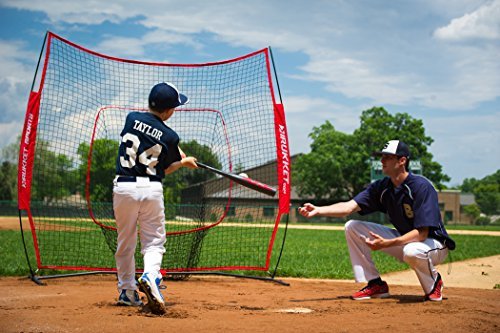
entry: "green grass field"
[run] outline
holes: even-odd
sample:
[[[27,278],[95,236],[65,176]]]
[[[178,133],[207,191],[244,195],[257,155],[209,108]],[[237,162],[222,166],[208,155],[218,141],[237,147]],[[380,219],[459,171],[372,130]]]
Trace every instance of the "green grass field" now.
[[[446,228],[448,230],[467,230],[488,231],[500,231],[500,225],[498,224],[491,224],[489,225],[482,226],[470,225],[447,225]]]
[[[353,277],[350,264],[349,257],[343,231],[308,230],[288,229],[285,246],[279,267],[276,275],[284,277],[325,278],[340,279],[349,279]],[[0,276],[21,276],[29,273],[19,231],[0,231]],[[464,235],[452,235],[457,244],[457,249],[451,252],[452,261],[457,261],[500,254],[500,237],[490,236]],[[374,252],[373,257],[381,273],[404,270],[408,268],[406,264],[398,262],[391,257],[379,252]],[[280,229],[277,235],[271,262],[270,270],[273,271],[276,264],[284,230]],[[25,231],[25,237],[29,246],[28,251],[32,266],[36,269],[36,263],[31,234]],[[114,264],[109,259],[109,253],[107,253],[107,259],[103,258],[102,264]],[[265,272],[246,272],[251,275],[265,275]],[[85,253],[81,253],[81,260],[85,264]],[[203,246],[209,246],[210,238],[207,239]],[[54,274],[54,272],[44,271],[40,274]],[[65,236],[65,233],[58,232],[61,237]],[[447,262],[451,261],[449,256]]]
[[[350,279],[353,277],[348,251],[343,231],[300,230],[290,229],[287,236],[285,247],[277,275],[282,276],[317,278]],[[457,244],[457,249],[450,252],[452,261],[457,261],[500,254],[500,237],[492,236],[460,235],[452,235]],[[408,269],[408,266],[381,252],[373,252],[373,258],[380,272],[384,273]],[[278,255],[277,250],[273,254],[273,260]],[[447,262],[451,261],[449,256]]]
[[[463,230],[486,231],[500,231],[500,224],[491,224],[482,226],[478,225],[467,225],[459,224],[453,225],[447,224],[445,226],[447,230]],[[343,227],[348,220],[340,222],[318,222],[314,221],[306,222],[295,223],[291,223],[291,225],[298,226],[334,226]]]

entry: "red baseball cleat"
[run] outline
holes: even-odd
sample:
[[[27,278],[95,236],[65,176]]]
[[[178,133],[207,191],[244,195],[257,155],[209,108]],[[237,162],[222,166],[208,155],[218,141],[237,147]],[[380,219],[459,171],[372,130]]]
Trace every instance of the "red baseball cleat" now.
[[[438,276],[438,277],[433,289],[433,290],[430,294],[426,295],[425,300],[436,301],[442,301],[442,293],[444,285],[441,277],[439,273]]]
[[[363,288],[359,291],[353,294],[351,297],[354,300],[362,300],[374,298],[384,298],[389,297],[389,288],[386,282],[384,280],[381,285],[377,284],[368,285]]]

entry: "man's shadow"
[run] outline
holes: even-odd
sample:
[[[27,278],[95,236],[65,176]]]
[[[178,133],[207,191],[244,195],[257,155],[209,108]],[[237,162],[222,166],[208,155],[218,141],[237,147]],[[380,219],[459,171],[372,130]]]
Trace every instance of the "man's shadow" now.
[[[350,300],[353,302],[359,302],[363,303],[364,302],[371,301],[371,303],[380,301],[382,299],[373,299],[357,301],[352,300],[350,296],[340,295],[342,296],[330,297],[315,298],[303,299],[294,299],[289,301],[294,303],[315,302],[320,302],[337,301]],[[424,297],[420,295],[392,295],[383,299],[392,300],[396,300],[400,303],[404,304],[415,303],[424,303]]]

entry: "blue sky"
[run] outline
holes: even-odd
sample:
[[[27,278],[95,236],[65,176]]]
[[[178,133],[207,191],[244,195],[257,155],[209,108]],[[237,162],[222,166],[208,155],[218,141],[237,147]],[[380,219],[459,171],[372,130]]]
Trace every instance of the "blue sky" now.
[[[309,152],[310,140],[308,136],[314,126],[318,126],[329,120],[337,130],[350,133],[359,126],[360,112],[374,106],[384,106],[390,113],[405,112],[424,122],[426,133],[435,140],[429,149],[451,179],[450,185],[460,184],[464,178],[481,178],[496,171],[500,165],[500,0],[352,0],[319,0],[171,1],[167,0],[113,1],[0,0],[0,130],[2,137],[0,148],[14,141],[21,131],[28,97],[45,32],[49,30],[80,45],[111,56],[147,61],[181,63],[201,63],[229,59],[269,46],[273,49],[288,126],[291,153]]]

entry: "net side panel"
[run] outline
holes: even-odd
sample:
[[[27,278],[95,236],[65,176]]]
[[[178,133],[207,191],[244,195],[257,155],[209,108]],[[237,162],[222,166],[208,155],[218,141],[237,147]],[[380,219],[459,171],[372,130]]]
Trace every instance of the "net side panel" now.
[[[234,60],[207,64],[182,65],[147,63],[112,58],[84,49],[53,34],[49,34],[47,57],[44,68],[35,144],[29,210],[39,258],[39,268],[50,268],[115,270],[114,253],[116,249],[116,228],[112,206],[112,190],[117,149],[124,120],[129,111],[147,111],[147,97],[152,86],[158,82],[171,81],[190,98],[190,104],[181,107],[167,123],[181,138],[180,146],[186,153],[226,171],[245,172],[252,178],[276,187],[280,182],[276,161],[278,152],[275,119],[275,104],[270,80],[267,48]],[[164,179],[164,189],[167,238],[166,251],[162,268],[168,271],[243,269],[266,270],[272,239],[280,220],[279,197],[272,198],[248,189],[206,171],[182,169]],[[138,269],[143,266],[139,240],[136,255]]]

